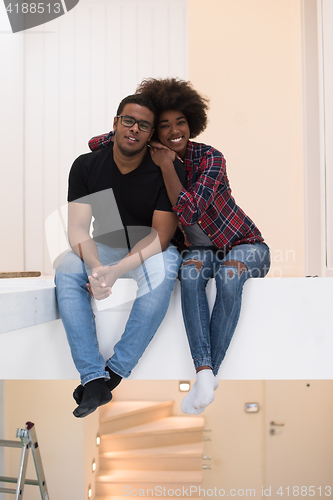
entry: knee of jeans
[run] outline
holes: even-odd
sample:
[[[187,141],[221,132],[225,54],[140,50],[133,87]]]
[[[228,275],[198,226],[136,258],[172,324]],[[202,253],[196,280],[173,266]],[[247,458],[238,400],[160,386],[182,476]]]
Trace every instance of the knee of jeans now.
[[[251,270],[251,277],[258,277],[262,278],[266,276],[269,271],[271,263],[269,254],[266,260],[265,260],[263,264],[262,264],[257,268],[253,270]]]
[[[240,277],[244,273],[243,272],[248,270],[247,266],[242,262],[237,260],[227,260],[229,261],[222,262],[221,265],[227,268],[227,275],[230,280],[234,278],[236,276]]]
[[[203,262],[198,259],[194,258],[190,258],[192,259],[185,260],[182,265],[182,269],[183,269],[187,266],[194,266],[197,272],[198,275],[203,265]]]
[[[56,274],[61,274],[65,273],[72,274],[80,274],[86,272],[84,264],[82,261],[74,252],[70,251],[64,255],[58,263],[56,267]]]
[[[232,294],[232,290],[235,290],[243,286],[244,283],[249,276],[247,272],[246,273],[243,271],[247,271],[247,267],[245,264],[238,261],[227,261],[221,264],[218,270],[215,274],[215,278],[217,286],[222,285],[227,285],[224,289],[224,294],[229,290]],[[240,265],[235,265],[234,262],[239,262]]]
[[[180,279],[196,279],[200,273],[201,270],[203,266],[203,262],[200,260],[195,258],[192,258],[185,260],[182,264],[180,268]]]

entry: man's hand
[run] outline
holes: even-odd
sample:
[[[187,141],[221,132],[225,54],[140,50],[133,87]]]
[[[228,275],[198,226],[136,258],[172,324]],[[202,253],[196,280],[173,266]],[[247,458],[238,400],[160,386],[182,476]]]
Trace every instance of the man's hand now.
[[[110,296],[112,292],[112,287],[118,278],[119,276],[114,266],[103,266],[92,269],[92,276],[89,276],[89,283],[88,288],[93,297],[97,300],[102,300]]]

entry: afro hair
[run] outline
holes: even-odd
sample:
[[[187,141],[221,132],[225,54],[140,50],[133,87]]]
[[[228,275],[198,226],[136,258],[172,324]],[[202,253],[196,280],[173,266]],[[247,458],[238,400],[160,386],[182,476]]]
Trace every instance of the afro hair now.
[[[165,111],[174,110],[183,112],[188,122],[190,133],[190,138],[194,138],[204,131],[207,126],[207,114],[209,99],[201,95],[195,90],[190,82],[174,78],[160,79],[149,78],[142,81],[137,88],[135,92],[148,96],[153,102],[159,115]]]

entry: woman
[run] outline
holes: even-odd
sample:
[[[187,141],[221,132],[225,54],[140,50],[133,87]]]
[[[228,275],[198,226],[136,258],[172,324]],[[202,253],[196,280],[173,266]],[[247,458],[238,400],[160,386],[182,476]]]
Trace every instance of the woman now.
[[[214,392],[218,386],[217,374],[236,327],[240,313],[242,289],[246,280],[251,277],[265,277],[270,267],[269,247],[264,243],[260,232],[253,222],[236,204],[232,196],[226,172],[226,164],[222,153],[207,145],[190,141],[206,128],[208,101],[192,88],[191,83],[176,79],[147,79],[140,84],[136,91],[150,97],[156,106],[159,117],[155,135],[158,140],[151,143],[151,154],[154,161],[161,169],[168,195],[180,222],[181,230],[176,235],[177,242],[182,251],[183,260],[179,274],[184,322],[196,371],[196,382],[183,400],[181,408],[184,413],[199,414],[214,400]],[[205,290],[208,280],[215,277],[217,292],[211,318]],[[183,160],[186,177],[185,187],[181,184],[173,163],[177,155]],[[93,138],[89,144],[92,149],[105,146],[111,138],[106,135]]]

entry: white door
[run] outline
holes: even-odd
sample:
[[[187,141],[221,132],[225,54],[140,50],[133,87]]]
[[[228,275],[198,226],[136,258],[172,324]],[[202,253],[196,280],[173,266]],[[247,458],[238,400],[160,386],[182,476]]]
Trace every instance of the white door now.
[[[268,496],[274,500],[299,497],[318,499],[333,498],[333,380],[300,381],[266,381],[265,408],[265,475],[264,496]]]

